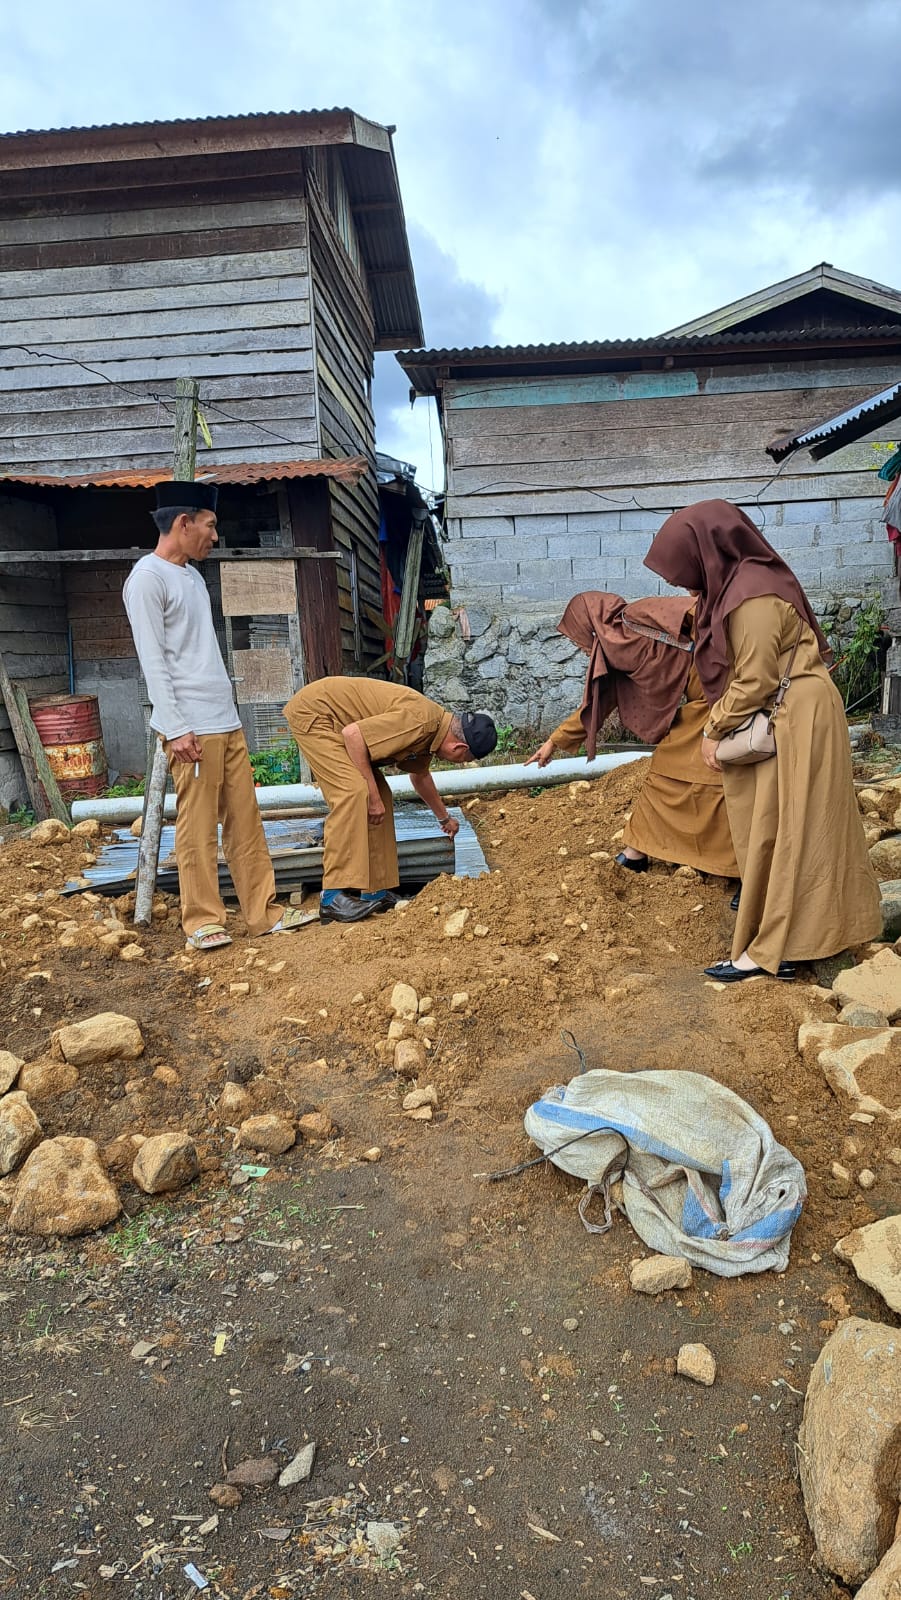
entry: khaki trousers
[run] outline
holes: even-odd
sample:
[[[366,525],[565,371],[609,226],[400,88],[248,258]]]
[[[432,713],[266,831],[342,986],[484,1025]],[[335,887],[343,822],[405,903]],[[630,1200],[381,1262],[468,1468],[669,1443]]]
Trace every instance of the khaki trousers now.
[[[324,831],[323,889],[351,889],[368,892],[397,887],[399,875],[391,791],[379,769],[374,769],[379,793],[385,806],[385,818],[377,827],[368,824],[368,785],[348,754],[341,734],[328,719],[296,708],[290,701],[285,710],[291,732],[308,762],[330,808]]]
[[[182,924],[186,936],[210,923],[225,925],[226,914],[219,887],[217,823],[222,823],[224,852],[249,934],[258,935],[271,929],[283,914],[276,901],[274,871],[265,840],[244,733],[240,729],[229,733],[198,735],[203,753],[196,779],[194,763],[173,760],[167,740],[164,744],[177,796],[176,854],[179,876]]]

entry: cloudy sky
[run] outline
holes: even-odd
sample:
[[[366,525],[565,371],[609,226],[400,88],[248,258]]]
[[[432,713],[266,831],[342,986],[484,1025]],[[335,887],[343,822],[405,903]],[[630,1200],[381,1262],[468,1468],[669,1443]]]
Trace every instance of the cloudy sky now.
[[[532,342],[652,335],[822,260],[900,287],[897,151],[901,150],[901,4],[888,0],[752,0],[437,0],[148,0],[136,7],[113,0],[0,0],[0,118],[7,129],[342,105],[397,128],[396,149],[428,345]],[[440,478],[440,434],[423,401],[410,413],[403,375],[391,356],[378,357],[379,448],[416,462],[425,484]]]

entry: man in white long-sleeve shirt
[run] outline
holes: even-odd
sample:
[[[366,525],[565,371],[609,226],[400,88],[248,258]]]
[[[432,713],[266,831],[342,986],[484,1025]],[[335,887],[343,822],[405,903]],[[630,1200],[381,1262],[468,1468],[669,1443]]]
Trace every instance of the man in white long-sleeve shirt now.
[[[138,561],[125,583],[123,597],[152,705],[151,726],[163,740],[177,796],[176,851],[184,932],[193,947],[207,951],[230,943],[218,881],[217,823],[222,822],[223,849],[250,935],[289,931],[302,920],[276,903],[274,875],[256,800],[252,770],[232,690],[215,633],[208,593],[200,574],[188,563],[205,559],[216,542],[216,487],[196,482],[168,482],[157,485],[157,508],[153,516],[160,536],[155,551]]]

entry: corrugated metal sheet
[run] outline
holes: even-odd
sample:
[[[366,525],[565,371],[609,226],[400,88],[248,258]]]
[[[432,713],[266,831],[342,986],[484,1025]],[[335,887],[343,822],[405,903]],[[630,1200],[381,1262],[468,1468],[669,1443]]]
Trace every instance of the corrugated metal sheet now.
[[[253,464],[242,463],[217,466],[204,465],[197,475],[198,480],[221,485],[250,485],[262,482],[318,476],[329,477],[355,486],[369,469],[366,458],[359,457]],[[135,469],[135,470],[99,472],[76,476],[16,475],[11,474],[0,477],[0,484],[18,484],[57,488],[150,488],[171,478],[171,469]]]
[[[320,109],[236,113],[196,117],[188,117],[90,125],[72,125],[58,128],[15,130],[0,134],[0,147],[19,141],[70,139],[88,135],[151,131],[162,138],[169,129],[177,129],[181,132],[194,127],[209,132],[221,127],[236,130],[239,125],[251,123],[276,127],[290,121],[300,122],[332,117],[356,117],[356,113],[349,107],[320,108]],[[383,128],[384,133],[391,133],[393,129]]]
[[[492,367],[501,375],[533,366],[588,364],[593,362],[733,349],[740,350],[776,348],[787,350],[802,346],[891,343],[901,349],[901,322],[825,330],[812,328],[678,336],[533,345],[403,350],[396,357],[419,393],[436,393],[436,368],[449,368],[451,377],[465,377],[472,368],[473,375],[486,376]]]
[[[883,423],[890,423],[901,416],[901,380],[898,383],[874,395],[841,413],[805,431],[777,438],[767,448],[767,453],[778,463],[798,448],[808,449],[814,460],[820,460],[862,437]]]

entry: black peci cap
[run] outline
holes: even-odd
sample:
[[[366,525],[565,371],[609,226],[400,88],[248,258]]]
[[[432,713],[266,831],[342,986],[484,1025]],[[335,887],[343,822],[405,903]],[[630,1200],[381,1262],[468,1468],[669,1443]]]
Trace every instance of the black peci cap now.
[[[493,719],[484,712],[461,712],[460,719],[464,738],[473,756],[478,759],[490,754],[496,747],[498,740],[497,731]]]
[[[160,482],[155,486],[157,510],[171,509],[188,510],[206,510],[215,512],[217,507],[218,490],[216,485],[204,482],[175,480]]]

